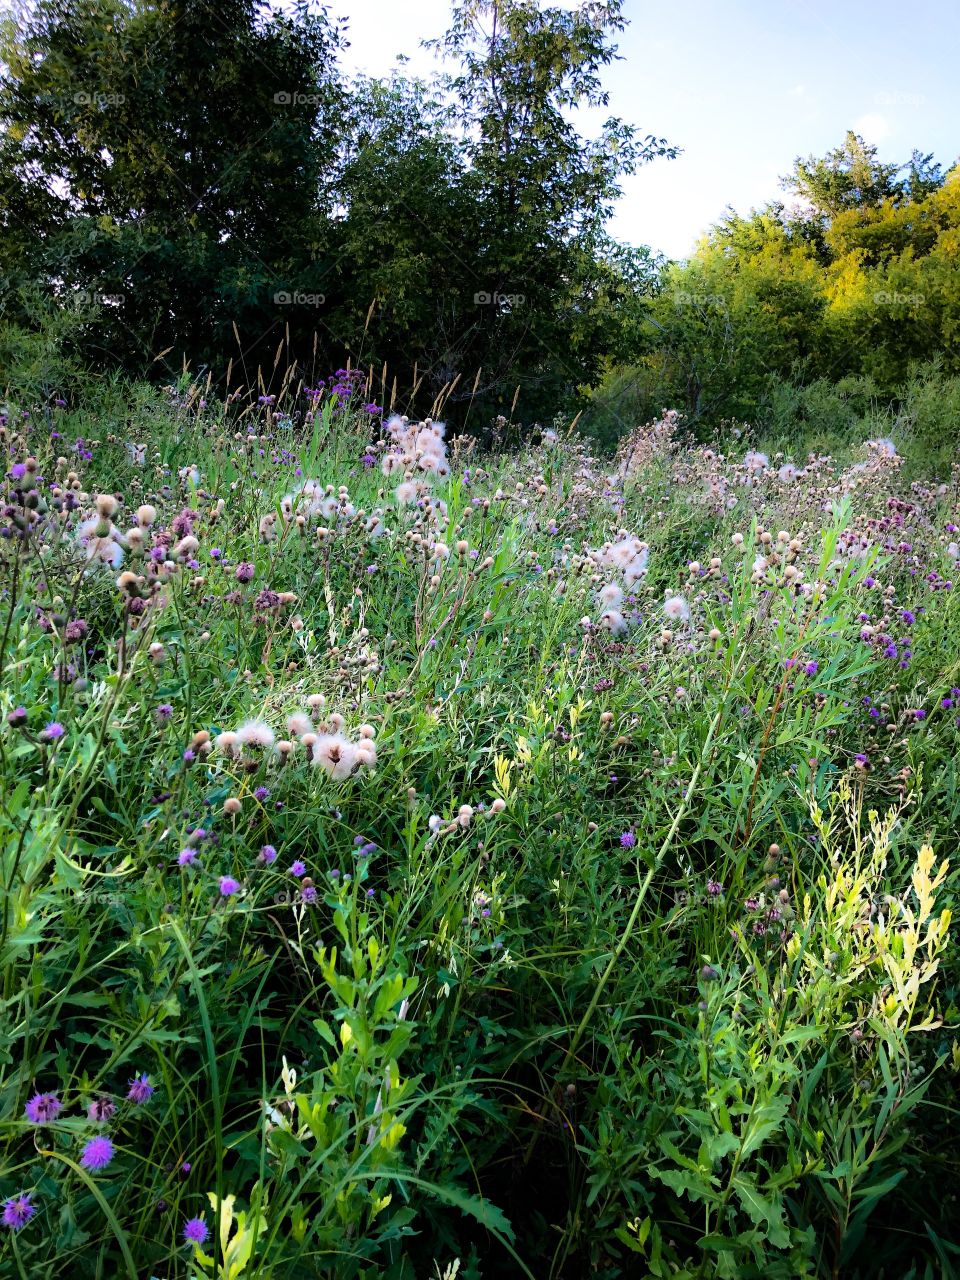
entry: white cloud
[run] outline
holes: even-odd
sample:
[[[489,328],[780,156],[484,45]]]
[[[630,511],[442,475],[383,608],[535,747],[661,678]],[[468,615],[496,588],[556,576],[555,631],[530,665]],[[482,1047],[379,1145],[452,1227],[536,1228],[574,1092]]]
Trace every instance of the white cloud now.
[[[891,124],[886,117],[878,113],[866,113],[854,121],[853,128],[854,132],[861,136],[868,142],[877,143],[889,137],[893,131]]]

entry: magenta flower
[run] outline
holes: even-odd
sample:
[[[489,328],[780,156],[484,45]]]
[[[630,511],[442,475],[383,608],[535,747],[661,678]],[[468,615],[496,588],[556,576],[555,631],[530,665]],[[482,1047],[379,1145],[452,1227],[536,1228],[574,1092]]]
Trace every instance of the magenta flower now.
[[[240,885],[238,881],[232,877],[227,875],[220,877],[219,886],[219,891],[221,896],[226,898],[234,895],[240,890]]]
[[[14,1231],[19,1231],[30,1219],[36,1211],[31,1201],[29,1193],[20,1193],[19,1195],[9,1198],[4,1202],[3,1213],[3,1224]]]
[[[202,1246],[209,1237],[209,1229],[202,1218],[192,1218],[187,1220],[183,1228],[183,1235],[185,1242]]]
[[[104,1136],[98,1136],[89,1140],[85,1145],[82,1151],[80,1161],[81,1166],[89,1170],[97,1171],[106,1167],[111,1161],[115,1153],[114,1147],[110,1139]]]
[[[40,734],[41,740],[47,742],[54,742],[61,738],[65,732],[64,726],[55,720],[46,725]]]
[[[303,877],[306,873],[306,864],[301,860],[297,859],[292,864],[289,870],[291,875],[298,877]]]
[[[38,1093],[27,1102],[25,1109],[26,1118],[32,1123],[40,1125],[54,1122],[63,1106],[55,1093],[43,1094]]]
[[[146,1073],[142,1073],[129,1081],[128,1099],[136,1104],[145,1103],[152,1095],[155,1090],[149,1082],[149,1078]]]
[[[622,848],[629,849],[635,848],[636,843],[636,835],[631,831],[626,831],[621,834],[619,842]]]
[[[99,1098],[94,1100],[89,1104],[87,1109],[88,1117],[94,1122],[99,1124],[106,1123],[115,1114],[116,1108],[116,1104],[111,1100],[107,1098]]]
[[[252,580],[255,575],[255,568],[253,564],[249,562],[241,562],[236,566],[235,575],[239,582],[246,583]]]
[[[178,863],[181,867],[191,865],[195,862],[198,856],[197,850],[191,846],[186,846],[178,856]]]

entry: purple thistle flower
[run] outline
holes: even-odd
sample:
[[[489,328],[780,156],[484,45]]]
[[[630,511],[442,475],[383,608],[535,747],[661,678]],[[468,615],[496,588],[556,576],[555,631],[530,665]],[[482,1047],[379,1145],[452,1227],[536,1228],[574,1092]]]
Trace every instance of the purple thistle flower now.
[[[632,849],[636,844],[636,835],[631,831],[625,831],[620,835],[619,842],[621,846],[626,849]]]
[[[272,864],[277,859],[277,851],[271,844],[266,844],[260,849],[259,860],[266,865]]]
[[[95,1123],[102,1124],[107,1122],[116,1113],[116,1105],[110,1098],[99,1098],[93,1100],[88,1106],[87,1111],[89,1119]]]
[[[241,562],[236,566],[235,575],[239,582],[246,583],[252,580],[255,575],[255,568],[253,564],[249,562]]]
[[[317,901],[318,893],[316,888],[312,885],[307,885],[301,889],[300,895],[302,901],[306,904],[312,904]]]
[[[110,1139],[104,1136],[96,1136],[88,1141],[83,1148],[80,1159],[81,1166],[89,1170],[97,1171],[107,1166],[116,1152]]]
[[[155,1090],[149,1082],[149,1078],[146,1073],[142,1073],[129,1081],[128,1099],[136,1104],[142,1104],[149,1100]]]
[[[710,896],[714,897],[718,896],[722,893],[723,889],[722,883],[711,878],[707,883],[707,892]]]
[[[155,713],[157,719],[161,724],[167,721],[173,716],[173,708],[171,704],[167,703],[162,703],[156,708]]]
[[[221,897],[227,898],[236,894],[240,888],[240,884],[235,878],[225,875],[220,878],[219,885],[219,890]]]
[[[804,671],[806,675],[811,676],[816,674],[818,670],[818,662],[810,660],[804,665]]]
[[[183,1235],[185,1242],[202,1246],[209,1237],[209,1229],[202,1218],[192,1218],[187,1220],[183,1228]]]
[[[28,1192],[19,1194],[4,1201],[3,1214],[3,1224],[14,1231],[19,1231],[30,1219],[36,1211]]]
[[[258,801],[263,802],[267,800],[271,794],[269,789],[264,786],[258,786],[254,792],[254,798]]]
[[[304,876],[306,872],[306,865],[302,860],[298,859],[294,861],[289,869],[290,874],[298,878]]]
[[[198,852],[193,846],[186,846],[178,856],[178,864],[182,867],[192,865],[196,860],[198,856]]]
[[[27,1102],[25,1109],[26,1118],[32,1123],[40,1125],[54,1122],[63,1106],[55,1093],[40,1094],[38,1093]]]
[[[65,732],[63,725],[56,721],[52,721],[46,725],[40,734],[41,741],[52,742],[61,738]]]

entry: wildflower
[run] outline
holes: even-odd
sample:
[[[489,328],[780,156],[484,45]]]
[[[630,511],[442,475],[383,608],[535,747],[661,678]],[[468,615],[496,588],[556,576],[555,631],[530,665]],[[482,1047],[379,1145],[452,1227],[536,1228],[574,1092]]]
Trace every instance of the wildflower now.
[[[267,865],[273,864],[277,857],[277,852],[274,846],[266,843],[261,849],[258,856],[260,861]]]
[[[240,890],[240,885],[238,881],[230,876],[226,875],[219,878],[219,890],[221,897],[228,898],[235,895]]]
[[[301,899],[305,904],[312,904],[316,902],[318,896],[317,889],[312,885],[307,885],[302,888],[300,893]]]
[[[816,674],[818,670],[818,663],[815,661],[808,661],[804,666],[804,671],[806,675],[811,676]]]
[[[268,749],[273,745],[275,738],[273,731],[266,722],[256,719],[250,719],[243,722],[236,731],[235,739],[238,744],[264,750]]]
[[[688,604],[682,596],[677,595],[671,597],[664,602],[663,610],[667,617],[673,621],[687,622],[690,617],[690,612]]]
[[[601,628],[608,630],[613,637],[619,637],[627,634],[628,629],[626,621],[620,612],[614,609],[608,609],[601,615],[600,624]]]
[[[205,1243],[209,1236],[209,1229],[202,1218],[191,1218],[186,1221],[183,1228],[183,1235],[185,1243],[191,1243],[201,1246]]]
[[[98,1124],[106,1123],[116,1113],[116,1105],[110,1098],[99,1098],[94,1100],[88,1105],[87,1113],[90,1120]]]
[[[56,721],[50,721],[40,733],[41,740],[48,742],[53,742],[58,740],[64,735],[65,731],[64,726]]]
[[[98,1136],[89,1140],[83,1148],[80,1159],[81,1166],[89,1170],[97,1171],[107,1166],[116,1152],[110,1139],[104,1136]]]
[[[28,717],[28,713],[25,707],[19,706],[8,713],[7,720],[9,725],[13,728],[20,728],[27,723]]]
[[[129,1081],[128,1099],[138,1105],[146,1102],[154,1092],[154,1088],[149,1082],[149,1078],[146,1073],[142,1073]]]
[[[246,583],[251,581],[255,575],[255,568],[253,564],[249,562],[240,562],[237,566],[235,572],[235,576],[238,581],[242,583]]]
[[[254,798],[259,802],[264,802],[269,798],[271,793],[269,789],[263,785],[254,790]]]
[[[622,848],[631,849],[636,846],[636,835],[631,831],[625,831],[620,835],[619,842]]]
[[[32,1123],[39,1125],[50,1123],[56,1119],[63,1106],[55,1093],[38,1094],[28,1101],[25,1108],[25,1116]]]
[[[287,721],[287,727],[290,733],[299,737],[306,733],[312,732],[313,728],[313,724],[309,715],[303,711],[297,711],[288,716]]]
[[[155,715],[159,723],[164,723],[172,717],[173,713],[173,707],[170,703],[159,704],[155,711]]]
[[[321,735],[317,740],[314,751],[314,763],[319,765],[333,780],[341,780],[350,776],[358,762],[356,747],[338,733]]]
[[[192,865],[196,860],[198,856],[198,851],[193,846],[185,846],[178,855],[178,864],[182,867]]]
[[[35,1207],[31,1201],[29,1193],[21,1193],[4,1201],[3,1214],[3,1224],[14,1231],[19,1231],[28,1222],[35,1212]]]
[[[306,873],[306,865],[301,859],[296,859],[291,865],[288,872],[295,877],[299,878],[304,876]]]
[[[717,897],[722,893],[723,889],[722,883],[713,879],[709,879],[707,883],[707,893],[712,897]]]

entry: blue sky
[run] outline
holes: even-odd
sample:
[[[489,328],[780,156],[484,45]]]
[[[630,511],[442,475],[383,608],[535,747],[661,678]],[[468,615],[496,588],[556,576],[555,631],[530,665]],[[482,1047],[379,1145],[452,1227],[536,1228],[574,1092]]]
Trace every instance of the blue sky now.
[[[848,127],[878,145],[882,160],[902,161],[916,146],[949,166],[960,156],[960,81],[956,60],[960,41],[960,0],[722,0],[672,0],[658,5],[628,0],[623,8],[631,24],[619,41],[622,58],[606,72],[613,113],[685,149],[679,160],[655,162],[628,179],[611,229],[621,239],[654,247],[674,257],[684,256],[728,204],[743,213],[779,194],[778,181],[797,155],[821,154],[841,143]],[[427,74],[437,66],[434,58],[418,48],[419,40],[440,34],[448,24],[449,0],[332,0],[333,12],[349,15],[351,46],[344,59],[346,68],[380,76],[389,73],[399,52],[410,57],[410,71]]]

